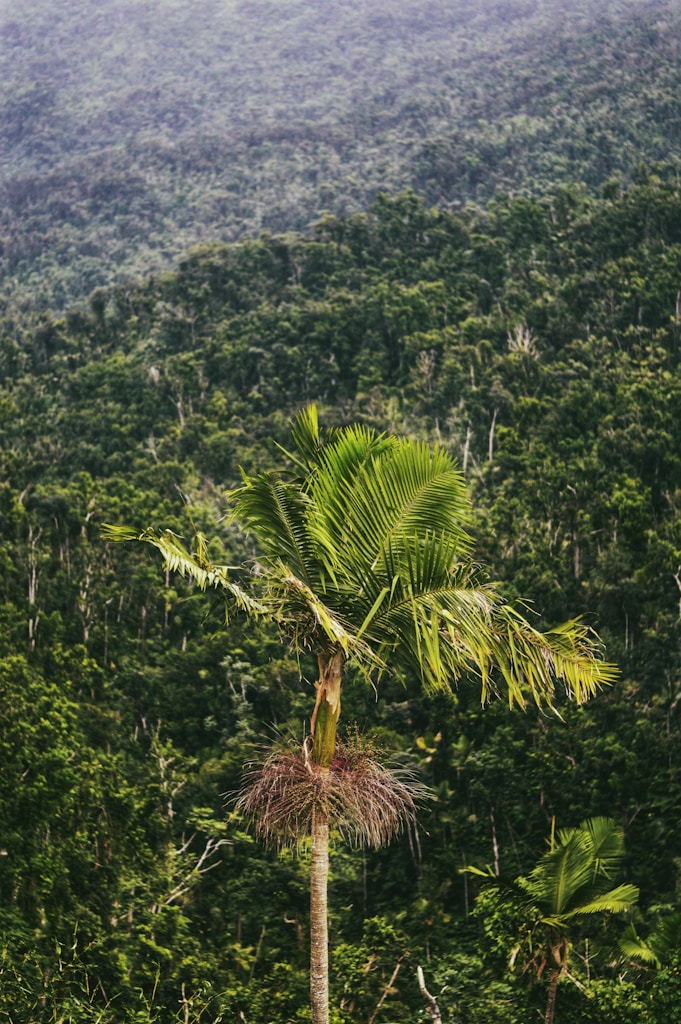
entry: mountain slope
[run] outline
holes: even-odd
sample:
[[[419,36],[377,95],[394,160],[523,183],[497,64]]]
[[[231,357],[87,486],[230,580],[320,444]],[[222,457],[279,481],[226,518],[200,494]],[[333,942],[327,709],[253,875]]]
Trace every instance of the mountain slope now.
[[[107,4],[68,0],[56,10],[45,0],[30,0],[0,22],[0,153],[0,267],[6,304],[23,296],[39,307],[65,305],[98,285],[171,264],[190,244],[207,239],[231,240],[249,233],[305,228],[326,210],[335,213],[363,210],[379,192],[412,187],[440,205],[486,200],[500,191],[542,191],[555,181],[579,181],[596,190],[613,174],[628,182],[638,162],[680,158],[681,124],[677,100],[681,83],[681,7],[676,0],[581,2],[566,9],[555,0],[476,3],[431,0],[415,9],[393,0],[309,4],[305,0],[203,1],[199,9],[169,0],[111,0]]]

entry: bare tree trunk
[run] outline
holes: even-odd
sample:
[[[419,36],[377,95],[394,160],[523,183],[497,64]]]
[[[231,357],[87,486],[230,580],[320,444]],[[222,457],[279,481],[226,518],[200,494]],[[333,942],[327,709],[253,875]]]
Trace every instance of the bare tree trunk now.
[[[323,810],[316,808],[313,815],[310,879],[310,994],[312,1014],[312,1024],[328,1024],[329,1016],[328,1002],[329,978],[327,896],[329,865],[329,832],[328,819]]]
[[[493,461],[494,443],[494,436],[498,410],[495,407],[489,433],[488,450],[488,461]]]
[[[423,970],[419,965],[417,968],[417,974],[420,991],[426,1002],[426,1007],[427,1011],[431,1017],[434,1024],[442,1024],[441,1015],[437,1001],[426,988]]]
[[[546,1011],[544,1024],[553,1024],[555,1015],[555,1006],[557,990],[557,984],[559,973],[558,967],[552,967],[550,977]]]

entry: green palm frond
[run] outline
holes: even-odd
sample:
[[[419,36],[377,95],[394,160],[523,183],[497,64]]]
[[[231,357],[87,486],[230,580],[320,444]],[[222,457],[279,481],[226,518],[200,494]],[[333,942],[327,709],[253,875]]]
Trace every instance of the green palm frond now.
[[[301,410],[291,423],[291,435],[298,453],[294,452],[275,442],[275,445],[300,472],[301,478],[306,478],[313,468],[319,461],[322,447],[330,432],[326,431],[324,437],[320,430],[317,408],[313,405],[309,405]]]
[[[632,922],[628,925],[620,939],[620,947],[627,956],[653,965],[658,968],[668,963],[681,952],[681,912],[674,912],[660,919],[646,940],[640,939]]]
[[[424,552],[416,548],[406,566],[407,573],[393,577],[392,584],[383,602],[377,609],[369,631],[383,651],[395,648],[395,657],[402,662],[409,663],[419,672],[426,687],[431,690],[450,688],[465,670],[477,670],[486,685],[491,667],[490,654],[490,624],[495,592],[484,582],[484,578],[477,568],[465,564],[452,566],[446,575],[437,571]]]
[[[362,582],[361,595],[372,602],[370,623],[365,620],[362,629],[387,651],[391,646],[403,648],[397,656],[414,664],[428,689],[448,688],[466,670],[477,672],[481,680],[483,702],[500,689],[491,668],[496,665],[509,703],[523,706],[531,699],[538,705],[552,703],[557,678],[563,681],[568,695],[582,703],[617,675],[615,667],[594,658],[593,635],[576,620],[544,633],[534,629],[517,610],[504,603],[482,569],[468,562],[457,562],[458,540],[448,535],[425,532],[420,537],[406,538],[384,550],[371,578]]]
[[[322,470],[311,483],[309,490],[319,515],[311,528],[325,533],[343,550],[345,559],[358,575],[373,570],[385,549],[429,532],[446,534],[449,539],[457,541],[459,557],[471,546],[464,527],[469,515],[469,502],[463,478],[448,453],[441,449],[431,450],[427,445],[372,435],[350,428],[324,450]]]
[[[536,865],[528,878],[518,879],[518,884],[549,917],[561,918],[569,909],[576,895],[583,891],[590,881],[592,874],[592,863],[575,838],[545,854]]]
[[[661,965],[661,960],[650,944],[640,939],[637,933],[633,922],[630,922],[619,939],[619,945],[624,954],[629,957],[647,964],[653,965],[658,969]]]
[[[105,524],[101,530],[105,539],[117,542],[128,542],[135,541],[150,544],[162,554],[164,566],[170,571],[192,579],[201,590],[214,589],[220,592],[225,601],[225,609],[227,617],[233,611],[239,611],[255,617],[265,613],[265,606],[229,577],[231,567],[213,564],[207,557],[207,544],[204,536],[198,532],[194,538],[194,551],[190,552],[179,537],[169,529],[158,533],[151,528],[140,532],[132,528]]]
[[[310,405],[300,411],[291,426],[292,437],[298,451],[304,460],[302,464],[308,469],[319,462],[321,452],[322,442],[319,426],[318,414],[316,406]]]
[[[559,830],[559,842],[566,843],[574,836],[592,862],[592,869],[594,884],[598,875],[606,881],[614,876],[619,868],[624,852],[624,834],[622,829],[614,825],[611,819],[601,816],[588,819],[577,830]]]
[[[554,924],[576,917],[604,912],[617,913],[630,909],[638,897],[638,889],[629,883],[609,888],[611,878],[620,868],[624,852],[622,830],[610,819],[599,817],[586,820],[577,828],[559,831],[557,845],[543,855],[529,876],[517,880],[519,886],[546,913],[545,922]]]
[[[288,573],[293,573],[309,585],[317,582],[316,561],[308,529],[309,500],[299,487],[283,481],[274,473],[264,473],[254,477],[245,477],[243,486],[232,492],[232,509],[230,518],[237,521],[256,536],[264,553],[269,559],[286,565]]]
[[[637,902],[639,895],[639,888],[629,883],[624,883],[603,893],[572,909],[564,915],[565,919],[603,913],[621,913],[630,910]]]
[[[498,667],[506,684],[509,703],[523,703],[523,695],[529,693],[535,703],[551,702],[556,679],[562,680],[568,696],[580,703],[587,701],[601,686],[611,684],[617,676],[618,670],[616,666],[594,657],[595,639],[590,629],[575,619],[545,632],[534,629],[518,610],[504,603],[498,603],[495,609],[495,617],[490,654]]]

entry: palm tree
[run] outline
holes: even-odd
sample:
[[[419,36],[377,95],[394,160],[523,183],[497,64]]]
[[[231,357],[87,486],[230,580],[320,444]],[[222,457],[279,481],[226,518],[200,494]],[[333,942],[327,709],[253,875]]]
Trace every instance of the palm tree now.
[[[681,951],[681,912],[676,911],[660,918],[655,927],[644,941],[640,938],[633,923],[630,923],[620,939],[620,946],[623,952],[629,957],[659,969],[669,964]]]
[[[568,973],[569,959],[575,932],[585,917],[619,913],[632,909],[638,898],[639,888],[627,883],[612,887],[612,879],[619,872],[624,852],[623,832],[614,821],[602,816],[584,821],[578,828],[560,830],[556,839],[554,827],[551,834],[550,847],[527,877],[518,877],[506,892],[509,903],[520,907],[525,922],[521,939],[514,947],[511,956],[511,965],[515,963],[525,947],[529,954],[525,969],[532,968],[539,979],[549,969],[549,985],[544,1024],[554,1024],[558,979]],[[503,888],[493,875],[469,868],[473,873],[482,874],[498,889]]]
[[[205,540],[199,536],[191,553],[173,533],[106,527],[108,538],[148,542],[160,550],[167,568],[192,577],[202,588],[216,588],[224,597],[228,615],[235,610],[273,619],[295,649],[315,655],[319,669],[309,734],[297,763],[277,753],[248,782],[242,806],[259,815],[264,836],[311,834],[311,996],[313,1024],[328,1023],[328,944],[326,902],[330,827],[338,824],[364,841],[384,843],[415,808],[409,786],[385,772],[373,757],[341,746],[337,740],[342,690],[350,666],[354,676],[376,683],[389,666],[398,663],[415,667],[427,692],[451,688],[464,676],[477,675],[483,702],[503,691],[510,705],[551,704],[556,680],[561,678],[569,696],[583,702],[614,677],[615,669],[600,659],[595,636],[576,620],[541,634],[519,611],[505,603],[483,569],[473,563],[468,533],[469,501],[463,477],[448,452],[413,440],[381,434],[359,425],[321,431],[314,405],[302,411],[291,426],[295,452],[286,452],[290,469],[247,476],[232,496],[232,518],[256,538],[261,554],[251,569],[248,586],[241,586],[227,568],[209,562]],[[367,791],[371,793],[375,828],[363,826]]]
[[[650,1010],[650,1021],[656,1024],[677,1024],[681,1017],[681,912],[673,911],[659,918],[654,928],[644,940],[639,937],[633,924],[629,925],[620,939],[620,948],[630,958],[654,969],[655,975],[648,990]]]

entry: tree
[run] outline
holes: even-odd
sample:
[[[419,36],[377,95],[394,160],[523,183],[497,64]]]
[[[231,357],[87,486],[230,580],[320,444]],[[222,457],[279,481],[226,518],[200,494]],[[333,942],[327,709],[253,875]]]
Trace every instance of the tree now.
[[[471,868],[467,870],[493,878],[494,887],[517,913],[522,935],[512,950],[511,963],[515,963],[525,950],[528,954],[526,968],[532,968],[539,979],[549,968],[549,984],[544,1024],[554,1023],[558,979],[568,973],[569,955],[575,940],[575,932],[585,917],[619,913],[632,909],[638,898],[639,888],[627,883],[612,887],[612,879],[619,871],[624,853],[623,831],[611,820],[604,817],[596,817],[585,821],[577,828],[561,830],[556,837],[553,829],[549,849],[540,859],[528,877],[519,876],[505,893],[496,878]]]
[[[231,570],[208,560],[206,539],[197,536],[192,552],[173,533],[108,527],[105,534],[112,539],[146,541],[161,551],[167,569],[191,576],[202,588],[216,588],[224,598],[228,616],[237,611],[273,619],[294,649],[315,655],[319,671],[309,733],[298,756],[275,753],[247,784],[241,805],[256,816],[260,833],[267,837],[296,838],[307,831],[311,836],[311,999],[313,1024],[328,1023],[328,943],[326,902],[330,827],[338,826],[361,841],[382,844],[413,814],[418,791],[383,768],[362,744],[342,745],[337,738],[343,684],[350,667],[355,677],[375,684],[390,665],[402,664],[416,670],[427,692],[451,688],[461,679],[478,678],[483,702],[503,691],[510,705],[551,705],[557,679],[562,679],[569,696],[584,702],[615,675],[614,668],[600,659],[595,636],[576,620],[542,633],[503,599],[483,569],[473,563],[468,533],[469,501],[463,478],[447,450],[384,434],[359,425],[321,431],[314,405],[299,413],[292,427],[295,452],[287,453],[290,469],[247,476],[232,496],[232,518],[256,537],[261,553],[243,581]]]
[[[640,939],[633,923],[630,923],[620,940],[620,945],[624,953],[631,958],[653,966],[658,969],[669,964],[673,958],[678,956],[681,952],[681,912],[673,912],[661,918],[645,940]]]
[[[633,923],[630,923],[620,939],[620,947],[625,954],[632,959],[655,969],[655,975],[649,990],[649,995],[651,1010],[651,1019],[654,1023],[677,1024],[681,1019],[681,926],[681,912],[674,911],[660,918],[645,940],[640,938]]]

